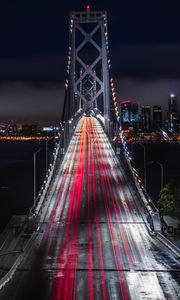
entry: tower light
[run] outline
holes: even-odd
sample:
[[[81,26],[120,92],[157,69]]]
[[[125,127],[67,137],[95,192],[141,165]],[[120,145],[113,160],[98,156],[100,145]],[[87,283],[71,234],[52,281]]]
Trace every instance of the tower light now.
[[[90,11],[90,5],[87,4],[86,6],[86,10],[87,12]]]

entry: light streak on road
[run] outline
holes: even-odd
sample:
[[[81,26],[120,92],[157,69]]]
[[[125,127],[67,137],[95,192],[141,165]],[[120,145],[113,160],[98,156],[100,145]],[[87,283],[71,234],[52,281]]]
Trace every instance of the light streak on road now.
[[[180,298],[179,282],[180,278],[180,265],[176,257],[154,237],[149,235],[140,212],[138,196],[136,191],[128,180],[125,168],[119,163],[111,146],[102,128],[96,119],[92,117],[81,117],[61,165],[57,169],[53,184],[49,190],[48,200],[43,210],[40,227],[35,245],[31,250],[23,267],[25,270],[31,264],[38,244],[44,254],[43,267],[50,275],[48,300],[108,300],[131,299],[135,300],[176,299]],[[9,300],[13,297],[6,298],[3,294],[3,300]],[[13,293],[14,300],[18,299],[19,291],[16,299]],[[10,293],[10,288],[6,293]],[[18,281],[18,274],[16,280]]]
[[[87,183],[87,191],[88,211],[88,237],[87,235],[88,243],[88,267],[89,265],[88,272],[88,299],[90,300],[94,300],[93,281],[93,251],[92,246],[93,248],[92,237],[91,218],[91,199],[92,195],[91,188],[92,183],[91,176],[89,176],[91,173],[91,167],[92,147],[92,141],[91,137],[89,133],[87,133],[88,151],[88,170]],[[88,121],[88,126],[89,124],[89,119]]]
[[[103,252],[101,239],[100,226],[100,222],[98,212],[97,200],[98,202],[97,193],[97,184],[95,175],[96,173],[95,164],[94,153],[93,146],[91,149],[91,156],[92,174],[92,183],[93,199],[95,212],[95,221],[97,238],[98,248],[99,258],[101,274],[101,281],[103,293],[103,299],[105,300],[107,299],[107,295],[105,281],[104,263],[103,260]]]
[[[151,252],[147,253],[148,249],[152,243],[146,229],[140,214],[135,203],[125,177],[124,170],[118,163],[106,136],[95,118],[82,117],[75,132],[76,142],[73,139],[70,144],[70,152],[74,160],[74,164],[71,170],[71,176],[67,178],[69,165],[66,166],[62,181],[62,187],[66,181],[69,187],[59,201],[63,203],[60,207],[54,232],[52,242],[50,242],[49,254],[54,253],[57,255],[56,264],[58,267],[58,272],[54,276],[52,287],[52,300],[69,299],[78,299],[84,292],[79,289],[79,279],[78,274],[82,264],[81,258],[82,254],[81,245],[82,226],[81,221],[82,208],[84,204],[88,210],[82,213],[86,216],[86,221],[87,227],[83,230],[86,232],[87,250],[83,255],[87,267],[84,267],[84,286],[87,279],[87,293],[86,297],[90,300],[103,299],[111,299],[110,290],[114,293],[113,299],[137,299],[141,299],[145,289],[150,300],[155,298],[157,294],[157,299],[163,299],[163,294],[162,289],[158,281],[157,270],[166,270],[166,267],[158,263]],[[111,258],[111,265],[114,265],[114,276],[119,284],[119,289],[115,288],[112,283],[107,284],[108,278],[107,267],[109,263],[106,259],[107,255],[104,242],[104,233],[108,243],[108,248],[112,250],[108,254]],[[67,206],[64,217],[65,221],[60,243],[55,243],[58,238],[58,225],[61,220],[65,202]],[[47,228],[52,227],[52,220],[55,215],[54,210],[57,210],[58,205],[56,201],[50,219],[50,224]],[[100,286],[98,292],[96,285],[96,277],[97,271],[99,274]],[[56,252],[53,252],[53,247],[57,247]],[[137,269],[142,269],[142,272],[136,272]],[[49,228],[46,233],[47,238],[50,229]],[[143,273],[151,269],[151,273]],[[106,232],[102,227],[106,226]],[[136,292],[132,289],[134,285]],[[103,214],[100,208],[104,209]],[[102,221],[106,224],[102,226]]]
[[[71,190],[71,193],[67,215],[67,226],[65,226],[64,240],[60,250],[60,259],[59,263],[64,270],[64,277],[57,277],[55,281],[55,286],[52,299],[76,299],[76,269],[78,257],[78,245],[79,225],[80,209],[82,198],[82,194],[84,178],[84,170],[86,147],[86,122],[84,122],[80,141],[80,149],[77,161],[76,172],[75,170],[74,178],[78,177],[79,180],[74,180]],[[69,245],[68,244],[70,234],[71,238]],[[70,223],[72,224],[73,228],[68,224]]]

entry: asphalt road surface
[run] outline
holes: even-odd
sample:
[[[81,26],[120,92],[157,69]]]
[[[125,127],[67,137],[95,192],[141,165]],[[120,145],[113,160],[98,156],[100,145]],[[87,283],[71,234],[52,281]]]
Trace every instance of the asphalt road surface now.
[[[162,244],[155,237],[150,235],[142,218],[140,202],[135,190],[129,182],[124,167],[119,163],[107,138],[97,120],[92,117],[81,117],[70,143],[62,164],[59,169],[49,192],[48,199],[42,213],[40,227],[34,242],[28,250],[26,257],[18,269],[12,281],[5,288],[0,291],[0,299],[5,300],[47,299],[56,300],[107,300],[133,299],[137,300],[146,299],[180,299],[180,264],[175,256]]]

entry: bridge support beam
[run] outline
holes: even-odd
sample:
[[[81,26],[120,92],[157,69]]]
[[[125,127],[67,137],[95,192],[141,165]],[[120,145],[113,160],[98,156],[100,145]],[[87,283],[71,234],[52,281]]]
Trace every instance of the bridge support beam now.
[[[68,59],[69,63],[68,76],[67,83],[68,89],[66,105],[66,121],[68,121],[79,111],[88,116],[92,114],[96,115],[97,109],[103,113],[105,121],[105,130],[108,135],[110,131],[110,101],[109,78],[108,50],[107,16],[105,11],[91,11],[89,10],[84,12],[72,12],[70,19],[70,34],[69,55]]]

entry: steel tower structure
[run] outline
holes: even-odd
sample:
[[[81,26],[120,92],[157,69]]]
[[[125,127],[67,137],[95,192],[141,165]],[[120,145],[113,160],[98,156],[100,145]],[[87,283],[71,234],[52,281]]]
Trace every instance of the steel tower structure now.
[[[65,85],[66,91],[64,107],[64,120],[67,121],[77,115],[87,114],[86,115],[92,114],[97,115],[99,111],[103,114],[105,131],[109,134],[110,108],[109,70],[108,59],[108,42],[107,19],[107,15],[105,11],[90,11],[89,6],[86,11],[80,12],[72,12],[70,18],[70,29],[68,65],[67,71],[68,75]]]

